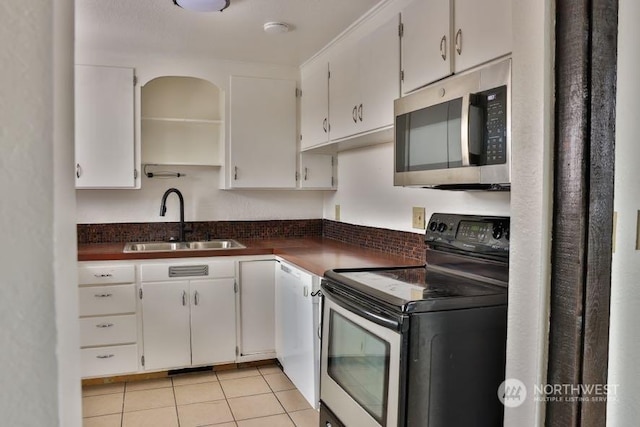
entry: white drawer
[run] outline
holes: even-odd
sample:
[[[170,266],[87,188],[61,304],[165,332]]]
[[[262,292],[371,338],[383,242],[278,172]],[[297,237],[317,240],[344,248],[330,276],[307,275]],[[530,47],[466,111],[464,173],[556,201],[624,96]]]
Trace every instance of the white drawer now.
[[[134,283],[127,285],[121,285],[82,287],[79,290],[79,315],[84,316],[114,314],[133,313],[136,311],[135,286]]]
[[[134,343],[137,341],[137,329],[136,314],[131,315],[109,316],[82,318],[79,320],[80,324],[80,342],[82,347]]]
[[[138,352],[137,345],[133,344],[131,345],[113,346],[109,347],[89,348],[81,350],[81,369],[83,377],[90,377],[111,375],[129,373],[138,371]]]
[[[182,262],[178,261],[159,264],[145,264],[140,266],[140,274],[141,280],[146,282],[153,281],[180,280],[185,280],[201,278],[226,278],[235,276],[235,261],[226,259],[228,260],[221,260],[197,262],[197,261]],[[173,271],[173,275],[169,272]]]
[[[131,283],[135,282],[135,265],[112,265],[107,264],[103,265],[93,265],[80,265],[78,268],[78,283],[81,285],[108,284],[123,283]]]

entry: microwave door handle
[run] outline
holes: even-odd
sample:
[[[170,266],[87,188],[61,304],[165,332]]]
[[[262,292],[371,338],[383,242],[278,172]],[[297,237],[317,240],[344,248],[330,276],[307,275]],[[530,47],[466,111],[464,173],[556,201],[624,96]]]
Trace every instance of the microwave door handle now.
[[[470,98],[469,94],[465,94],[462,98],[461,125],[461,147],[462,167],[470,166],[469,145],[469,120]]]

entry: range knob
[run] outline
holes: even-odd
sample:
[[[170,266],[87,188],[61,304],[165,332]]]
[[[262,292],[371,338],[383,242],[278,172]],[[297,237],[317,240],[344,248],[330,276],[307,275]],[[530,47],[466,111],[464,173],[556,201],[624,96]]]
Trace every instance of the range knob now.
[[[438,228],[438,223],[435,221],[431,221],[429,225],[429,230],[435,232]]]
[[[446,224],[444,223],[439,223],[437,228],[439,232],[445,232],[448,228]]]
[[[494,223],[493,226],[492,235],[494,239],[498,240],[502,237],[504,232],[503,227],[501,223]]]

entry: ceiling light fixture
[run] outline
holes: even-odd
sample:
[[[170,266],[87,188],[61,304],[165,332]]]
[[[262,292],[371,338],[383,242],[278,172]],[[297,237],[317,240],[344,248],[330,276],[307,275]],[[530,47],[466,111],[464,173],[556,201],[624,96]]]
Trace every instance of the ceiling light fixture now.
[[[203,12],[221,11],[227,8],[230,4],[230,0],[173,0],[174,4],[182,8],[194,11]]]
[[[289,25],[285,23],[279,22],[268,22],[264,24],[264,31],[267,33],[274,34],[281,33],[285,33],[289,31]]]

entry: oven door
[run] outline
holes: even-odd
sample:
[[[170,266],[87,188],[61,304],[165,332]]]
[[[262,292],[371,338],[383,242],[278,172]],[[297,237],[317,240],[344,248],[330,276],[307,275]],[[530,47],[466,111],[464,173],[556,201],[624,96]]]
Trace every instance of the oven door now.
[[[324,302],[321,365],[321,401],[347,426],[367,427],[372,426],[397,426],[399,414],[400,357],[402,337],[398,330],[381,325],[375,314],[369,320],[366,308],[359,309],[352,299],[349,305],[340,305],[329,293],[325,292]]]

